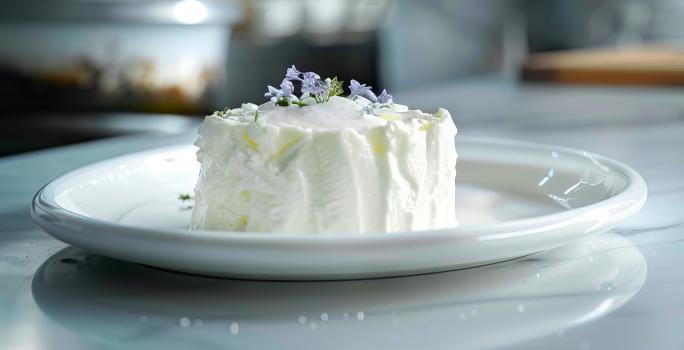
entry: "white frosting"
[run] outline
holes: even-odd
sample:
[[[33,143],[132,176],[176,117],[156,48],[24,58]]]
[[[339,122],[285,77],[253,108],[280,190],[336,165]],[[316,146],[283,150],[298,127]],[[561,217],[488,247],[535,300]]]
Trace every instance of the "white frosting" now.
[[[360,234],[429,229],[454,225],[454,188],[456,156],[454,145],[455,126],[448,112],[441,108],[433,115],[396,104],[380,106],[367,113],[370,103],[361,97],[354,100],[333,96],[328,102],[301,107],[296,106],[280,107],[270,102],[258,107],[257,119],[255,113],[257,106],[248,103],[239,109],[228,111],[225,118],[216,114],[206,117],[196,142],[201,171],[195,191],[192,228],[200,229],[284,233],[325,234],[329,233]]]

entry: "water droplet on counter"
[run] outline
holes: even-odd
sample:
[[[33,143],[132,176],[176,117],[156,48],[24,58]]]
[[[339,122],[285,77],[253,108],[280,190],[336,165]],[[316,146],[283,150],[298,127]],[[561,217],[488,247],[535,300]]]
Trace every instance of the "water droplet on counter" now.
[[[466,320],[467,316],[466,314],[461,312],[460,314],[459,312],[458,318],[463,321],[464,320]]]
[[[554,151],[552,153],[551,151],[551,155],[553,158],[557,158],[559,156],[558,152]]]
[[[603,291],[612,292],[615,287],[613,283],[609,282],[605,282],[601,284],[601,288],[599,288]]]
[[[240,327],[238,323],[237,322],[233,322],[232,324],[231,322],[229,329],[231,334],[236,335],[239,333],[240,329]]]
[[[322,321],[328,321],[329,317],[327,313],[323,312],[324,313],[321,313],[320,317]]]
[[[301,324],[305,324],[307,320],[306,316],[301,315],[301,316],[298,317],[298,322]]]
[[[350,314],[348,313],[343,313],[342,317],[344,321],[345,320],[349,320],[350,316]]]
[[[316,322],[311,322],[309,328],[312,330],[316,330],[317,328],[318,327]]]
[[[525,309],[524,305],[520,304],[518,304],[517,307],[517,311],[521,313],[525,311]]]
[[[184,328],[187,328],[191,326],[191,320],[187,317],[181,317],[179,320],[179,325]]]
[[[365,319],[365,313],[361,311],[359,311],[358,313],[357,311],[356,319],[360,321]]]

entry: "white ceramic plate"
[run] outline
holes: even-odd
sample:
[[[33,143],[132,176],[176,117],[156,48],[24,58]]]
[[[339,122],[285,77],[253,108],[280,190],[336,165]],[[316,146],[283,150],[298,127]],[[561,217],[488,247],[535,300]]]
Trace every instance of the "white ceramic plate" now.
[[[362,236],[301,236],[272,233],[247,233],[188,230],[190,213],[177,198],[179,193],[192,192],[198,171],[193,145],[181,145],[132,154],[97,163],[69,173],[53,181],[38,192],[34,199],[32,211],[34,220],[48,233],[63,241],[103,255],[168,269],[205,275],[259,279],[300,280],[386,277],[448,270],[502,261],[557,247],[606,230],[639,211],[646,200],[646,186],[639,174],[623,164],[605,157],[582,151],[558,147],[488,139],[458,138],[457,147],[460,156],[457,167],[457,213],[461,226],[447,229]]]

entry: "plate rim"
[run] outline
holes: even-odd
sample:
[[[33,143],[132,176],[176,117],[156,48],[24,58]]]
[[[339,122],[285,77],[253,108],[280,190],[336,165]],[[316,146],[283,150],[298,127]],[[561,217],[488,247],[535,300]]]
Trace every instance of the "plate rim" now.
[[[588,205],[549,214],[488,224],[463,226],[426,230],[357,234],[307,234],[264,232],[250,234],[234,231],[202,230],[192,230],[177,228],[150,228],[116,223],[93,218],[66,209],[60,206],[48,195],[60,183],[73,176],[124,158],[154,154],[189,147],[189,143],[182,143],[123,154],[83,166],[56,177],[40,189],[33,197],[31,208],[31,215],[35,223],[52,235],[46,227],[55,221],[77,224],[84,224],[90,227],[106,227],[108,231],[138,237],[142,232],[146,235],[177,239],[233,241],[258,244],[264,242],[273,243],[322,244],[367,244],[405,241],[444,240],[480,240],[503,239],[506,232],[516,232],[515,237],[527,234],[534,234],[539,228],[569,224],[584,215],[591,215],[599,209],[619,207],[618,215],[612,215],[607,223],[616,223],[637,213],[644,206],[647,196],[647,186],[640,174],[624,163],[602,155],[574,148],[500,138],[456,136],[457,145],[465,143],[474,145],[503,146],[532,149],[538,151],[561,152],[578,156],[589,156],[610,167],[611,171],[619,173],[624,176],[627,182],[624,189],[610,197]],[[521,228],[532,232],[520,233]]]

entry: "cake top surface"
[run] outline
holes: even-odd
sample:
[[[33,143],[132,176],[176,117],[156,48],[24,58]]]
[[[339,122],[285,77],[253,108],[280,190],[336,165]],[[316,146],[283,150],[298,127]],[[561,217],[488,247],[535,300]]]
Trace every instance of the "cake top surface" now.
[[[249,103],[243,104],[240,108],[219,110],[209,117],[224,119],[228,123],[254,123],[261,125],[291,126],[319,130],[333,130],[349,128],[359,130],[382,126],[393,121],[408,121],[414,119],[426,119],[441,118],[440,110],[435,115],[424,113],[419,110],[410,110],[407,106],[394,103],[391,95],[384,89],[378,96],[369,87],[352,79],[348,87],[350,92],[346,98],[341,96],[344,92],[343,83],[335,78],[321,79],[318,74],[311,72],[300,72],[293,66],[288,69],[279,89],[268,85],[268,92],[264,95],[271,100],[260,105]],[[295,96],[295,84],[300,86],[301,96]]]

